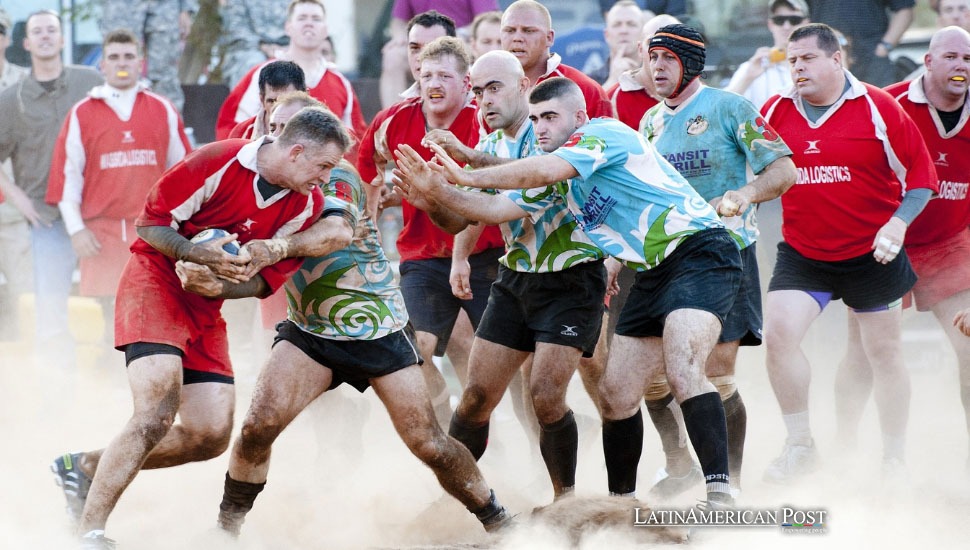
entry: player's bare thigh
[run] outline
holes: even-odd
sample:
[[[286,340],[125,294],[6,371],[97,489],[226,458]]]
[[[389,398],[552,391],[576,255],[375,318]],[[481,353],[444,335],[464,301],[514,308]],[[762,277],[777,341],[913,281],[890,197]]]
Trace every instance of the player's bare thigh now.
[[[289,341],[281,340],[272,348],[270,356],[261,371],[253,391],[253,396],[244,424],[272,425],[280,431],[294,419],[300,412],[329,387],[332,381],[332,371],[316,362]]]
[[[648,382],[664,367],[664,361],[662,339],[657,337],[646,337],[642,338],[625,336],[617,334],[613,338],[606,368],[600,381],[599,390],[604,420],[619,420],[631,417],[638,409]]]
[[[471,422],[487,422],[492,410],[497,406],[510,382],[512,377],[528,356],[529,352],[517,350],[480,338],[476,337],[473,342],[468,371],[468,381],[457,410],[458,414],[464,419]]]

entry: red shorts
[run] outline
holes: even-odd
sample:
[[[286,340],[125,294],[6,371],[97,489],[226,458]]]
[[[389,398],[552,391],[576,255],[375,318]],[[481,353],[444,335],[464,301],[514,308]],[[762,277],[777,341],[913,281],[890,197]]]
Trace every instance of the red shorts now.
[[[928,311],[943,300],[957,293],[970,288],[970,229],[964,229],[953,236],[938,242],[915,246],[906,246],[906,252],[918,279],[910,294],[915,299],[918,311]]]
[[[226,325],[220,313],[222,300],[213,300],[184,291],[174,271],[174,261],[164,256],[135,253],[130,257],[119,282],[115,310],[115,347],[121,349],[126,345],[137,342],[156,343],[171,345],[183,351],[183,368],[233,377],[230,361]]]
[[[79,264],[81,277],[79,289],[82,296],[102,297],[116,295],[119,280],[130,255],[131,241],[136,238],[134,219],[127,220],[103,218],[85,220],[86,227],[93,232],[101,246],[99,253],[95,256],[80,259]]]

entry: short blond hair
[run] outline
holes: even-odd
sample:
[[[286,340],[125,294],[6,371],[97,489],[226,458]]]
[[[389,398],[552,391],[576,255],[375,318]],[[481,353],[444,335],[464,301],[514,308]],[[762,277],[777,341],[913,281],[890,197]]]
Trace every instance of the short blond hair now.
[[[471,57],[463,41],[455,37],[444,36],[436,39],[426,45],[421,51],[418,57],[418,62],[421,63],[425,60],[429,59],[439,61],[445,56],[449,55],[453,56],[457,63],[459,73],[466,74],[471,63]]]
[[[291,91],[279,96],[273,106],[273,111],[282,106],[299,105],[301,108],[306,107],[318,107],[329,111],[329,109],[321,102],[304,91]]]

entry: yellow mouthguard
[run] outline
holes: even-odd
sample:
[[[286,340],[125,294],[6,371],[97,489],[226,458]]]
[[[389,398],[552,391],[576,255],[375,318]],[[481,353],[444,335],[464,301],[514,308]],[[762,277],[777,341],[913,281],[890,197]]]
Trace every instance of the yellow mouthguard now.
[[[116,74],[118,77],[122,77],[122,78],[130,76],[129,75],[129,73],[130,72],[121,70],[122,71],[117,71]]]

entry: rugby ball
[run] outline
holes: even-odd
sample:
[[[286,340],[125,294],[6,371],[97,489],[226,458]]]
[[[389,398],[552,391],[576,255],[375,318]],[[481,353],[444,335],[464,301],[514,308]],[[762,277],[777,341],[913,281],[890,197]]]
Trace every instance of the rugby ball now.
[[[218,239],[224,238],[231,234],[224,230],[216,228],[209,228],[198,233],[189,240],[193,243],[199,244]],[[232,255],[238,255],[241,247],[237,240],[235,240],[223,245],[223,250]]]

